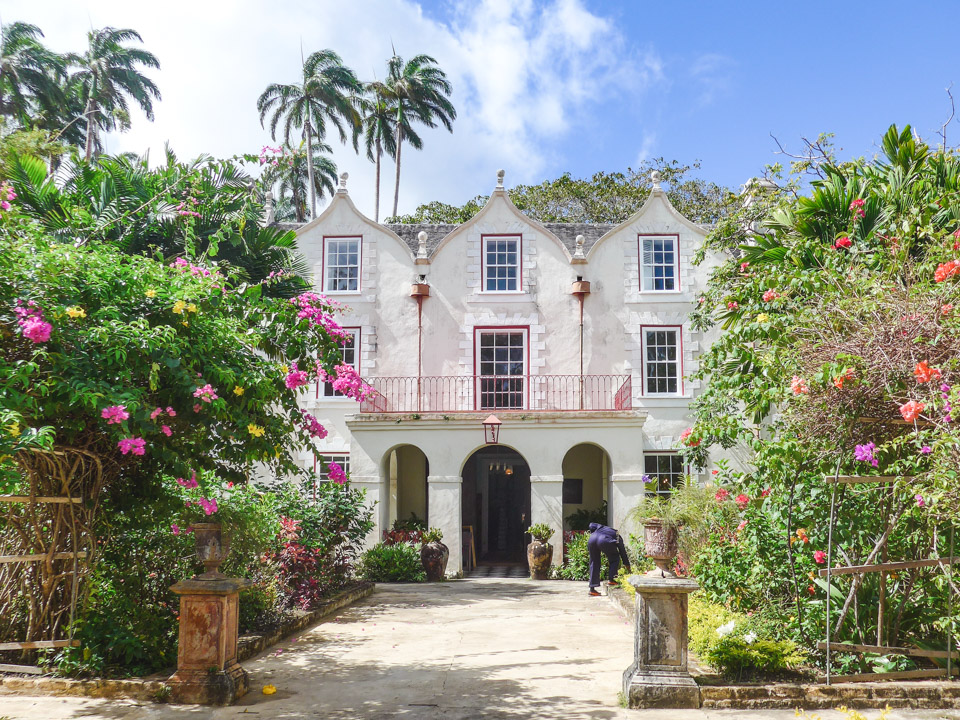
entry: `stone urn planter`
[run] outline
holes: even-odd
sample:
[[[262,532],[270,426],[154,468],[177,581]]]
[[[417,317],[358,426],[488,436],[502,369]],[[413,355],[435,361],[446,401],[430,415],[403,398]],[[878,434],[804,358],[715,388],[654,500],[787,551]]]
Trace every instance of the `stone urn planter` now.
[[[675,577],[673,569],[678,548],[676,525],[666,524],[655,518],[644,520],[644,544],[645,554],[653,560],[658,569],[652,570],[647,574],[665,577]]]
[[[228,533],[224,533],[220,523],[195,523],[190,525],[196,540],[196,554],[204,566],[205,572],[200,575],[199,579],[218,579],[224,577],[219,571],[219,566],[228,558],[230,551],[230,539]]]
[[[534,539],[527,547],[527,557],[531,580],[548,580],[553,558],[553,546],[548,542],[553,533],[553,529],[542,523],[531,526],[528,531]]]
[[[432,528],[424,533],[420,554],[422,566],[427,576],[427,580],[431,582],[439,581],[444,579],[449,556],[449,548],[441,542],[443,533],[438,529]]]

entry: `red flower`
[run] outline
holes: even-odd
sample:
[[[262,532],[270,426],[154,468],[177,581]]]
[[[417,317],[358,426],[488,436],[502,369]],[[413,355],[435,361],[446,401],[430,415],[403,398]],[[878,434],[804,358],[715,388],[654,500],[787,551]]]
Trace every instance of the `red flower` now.
[[[761,495],[762,499],[769,496],[771,492],[771,488],[767,488],[762,491]]]
[[[852,243],[849,237],[843,236],[838,238],[833,246],[836,249],[845,248],[849,248]]]
[[[813,596],[816,592],[816,587],[812,584],[808,586],[808,593]]]
[[[939,264],[935,272],[935,282],[940,283],[955,275],[960,274],[960,260],[956,259],[945,263]]]
[[[947,304],[942,305],[940,310],[942,315],[949,315],[952,310],[954,309],[954,305],[950,303],[945,303]]]
[[[772,289],[768,289],[762,296],[762,300],[765,302],[769,302],[780,297],[780,294],[776,291]]]
[[[731,310],[736,310],[740,307],[736,301],[729,301],[727,304],[727,308]]]
[[[689,447],[695,447],[699,445],[701,441],[698,439],[691,439],[693,432],[693,428],[687,428],[681,433],[680,440],[681,444],[683,444]]]
[[[930,381],[941,377],[941,372],[938,368],[930,368],[926,361],[921,361],[915,366],[914,375],[919,383],[926,383]]]
[[[844,382],[847,380],[852,380],[854,377],[854,373],[853,369],[847,369],[845,373],[838,377],[833,379],[833,384],[839,389],[843,389]]]
[[[715,495],[715,500],[719,503],[723,502],[728,499],[730,495],[729,491],[723,488],[719,488]]]
[[[911,400],[898,408],[905,421],[912,422],[916,420],[924,409],[925,405],[914,400]]]
[[[750,497],[742,493],[736,496],[735,501],[741,510],[746,508],[750,501]]]
[[[750,263],[746,261],[745,261],[740,264],[740,268],[741,272],[745,272],[748,267],[749,267]]]
[[[814,559],[817,564],[824,564],[826,561],[826,557],[827,557],[825,552],[821,550],[816,550],[813,554]]]

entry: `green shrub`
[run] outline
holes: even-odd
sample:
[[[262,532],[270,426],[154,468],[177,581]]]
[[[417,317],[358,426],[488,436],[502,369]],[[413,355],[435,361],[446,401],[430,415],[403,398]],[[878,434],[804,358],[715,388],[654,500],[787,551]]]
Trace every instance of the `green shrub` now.
[[[551,538],[555,531],[548,525],[544,523],[539,523],[534,525],[533,525],[528,529],[528,533],[536,540],[542,542],[547,542]]]
[[[424,544],[434,542],[441,542],[443,537],[442,531],[438,528],[431,528],[428,530],[422,532],[421,541]]]
[[[796,668],[804,662],[805,656],[794,642],[787,640],[780,641],[761,639],[753,639],[731,635],[726,635],[718,640],[704,655],[704,659],[722,674],[740,679],[750,676],[777,673]]]
[[[603,501],[600,507],[595,510],[590,510],[582,508],[569,515],[565,518],[567,526],[571,532],[584,532],[589,530],[589,525],[592,523],[606,524],[608,521],[608,506],[607,501]]]
[[[732,621],[736,625],[745,626],[748,621],[746,616],[732,611],[720,604],[710,602],[702,591],[690,595],[688,606],[688,629],[689,649],[699,656],[703,656],[721,639],[717,632],[718,628]]]
[[[590,534],[586,532],[579,533],[567,532],[564,536],[565,542],[564,561],[562,565],[553,567],[553,577],[557,579],[572,580],[589,580],[589,554],[587,545]],[[606,577],[608,565],[606,556],[601,554],[601,578]]]
[[[359,575],[365,579],[377,582],[425,582],[426,578],[417,547],[407,543],[401,543],[390,545],[379,543],[363,554],[359,566]]]

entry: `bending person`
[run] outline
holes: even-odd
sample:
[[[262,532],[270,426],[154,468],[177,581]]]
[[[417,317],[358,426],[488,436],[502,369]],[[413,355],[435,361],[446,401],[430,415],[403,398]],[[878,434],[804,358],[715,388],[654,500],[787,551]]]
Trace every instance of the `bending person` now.
[[[608,577],[609,585],[618,585],[616,578],[619,570],[621,559],[628,572],[631,568],[623,539],[616,529],[596,523],[590,523],[589,528],[591,534],[588,540],[589,562],[589,595],[594,596],[600,595],[597,589],[600,585],[601,559],[601,553],[608,558]]]

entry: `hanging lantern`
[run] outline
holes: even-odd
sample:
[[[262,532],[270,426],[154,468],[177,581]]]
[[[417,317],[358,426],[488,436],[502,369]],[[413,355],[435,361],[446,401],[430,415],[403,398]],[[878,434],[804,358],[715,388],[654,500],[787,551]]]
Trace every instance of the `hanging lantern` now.
[[[486,444],[498,444],[499,433],[501,422],[496,416],[491,414],[483,422]]]

